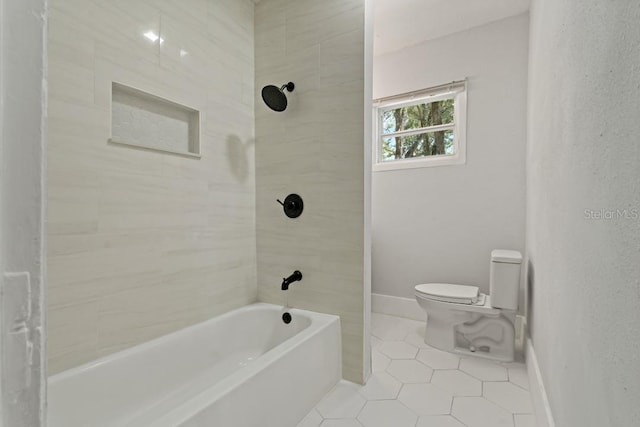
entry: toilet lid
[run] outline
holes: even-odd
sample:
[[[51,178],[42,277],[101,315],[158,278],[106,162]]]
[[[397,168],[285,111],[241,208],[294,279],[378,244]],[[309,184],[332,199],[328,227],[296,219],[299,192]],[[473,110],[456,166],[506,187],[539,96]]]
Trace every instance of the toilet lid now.
[[[479,288],[474,286],[459,285],[439,283],[431,283],[427,284],[420,284],[415,287],[416,292],[427,298],[440,301],[462,304],[474,304],[478,301],[479,295]]]

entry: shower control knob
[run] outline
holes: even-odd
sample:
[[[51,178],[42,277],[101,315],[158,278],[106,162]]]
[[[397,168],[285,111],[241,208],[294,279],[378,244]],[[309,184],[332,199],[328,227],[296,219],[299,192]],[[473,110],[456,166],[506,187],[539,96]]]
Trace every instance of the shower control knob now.
[[[277,200],[283,207],[284,212],[287,217],[292,218],[296,218],[300,216],[303,210],[304,206],[302,198],[296,194],[290,194],[285,198],[284,202],[278,199]]]

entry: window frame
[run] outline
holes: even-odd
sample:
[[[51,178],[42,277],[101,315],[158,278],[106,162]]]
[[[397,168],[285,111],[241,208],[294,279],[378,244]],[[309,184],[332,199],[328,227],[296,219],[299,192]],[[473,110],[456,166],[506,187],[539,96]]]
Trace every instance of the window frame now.
[[[464,80],[427,89],[390,97],[373,100],[374,143],[372,168],[373,172],[450,165],[462,165],[466,163],[466,80]],[[383,134],[383,123],[382,116],[384,112],[408,106],[439,101],[452,98],[454,102],[454,119],[453,124],[437,125],[424,128],[414,129],[387,134]],[[392,136],[410,136],[416,134],[435,132],[444,130],[453,130],[454,136],[454,150],[455,154],[449,155],[424,156],[404,159],[382,160],[383,146],[383,139]]]

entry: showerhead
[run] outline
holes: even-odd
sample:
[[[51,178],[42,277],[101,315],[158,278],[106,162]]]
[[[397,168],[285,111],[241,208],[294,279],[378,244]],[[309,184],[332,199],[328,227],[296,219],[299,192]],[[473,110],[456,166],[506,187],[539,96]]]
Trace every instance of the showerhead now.
[[[281,112],[285,110],[287,106],[287,100],[286,96],[284,92],[285,89],[291,93],[294,89],[295,85],[291,82],[286,84],[279,88],[277,86],[271,85],[265,86],[262,90],[262,97],[266,105],[274,111]]]

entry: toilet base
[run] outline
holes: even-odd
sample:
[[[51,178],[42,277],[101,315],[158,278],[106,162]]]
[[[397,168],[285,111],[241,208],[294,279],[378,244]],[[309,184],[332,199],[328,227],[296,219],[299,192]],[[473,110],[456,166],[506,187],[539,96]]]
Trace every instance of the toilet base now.
[[[465,356],[470,356],[482,358],[489,360],[497,361],[502,362],[512,362],[515,360],[515,356],[505,355],[496,352],[472,351],[469,348],[455,347],[452,352],[458,354]]]
[[[515,313],[492,309],[482,312],[477,310],[469,311],[455,304],[419,299],[417,300],[427,313],[427,319],[424,340],[426,344],[441,350],[465,355],[469,355],[498,361],[509,362],[515,360]]]
[[[447,316],[439,316],[432,312],[427,312],[427,325],[425,329],[425,343],[441,350],[452,352],[457,346],[456,334],[454,332],[454,325],[467,323],[474,320],[472,314],[467,312],[456,311],[447,313]]]

